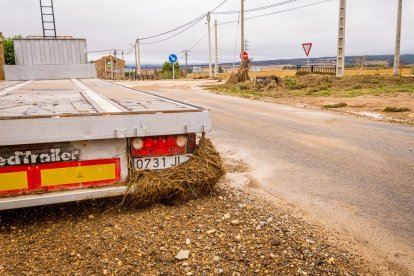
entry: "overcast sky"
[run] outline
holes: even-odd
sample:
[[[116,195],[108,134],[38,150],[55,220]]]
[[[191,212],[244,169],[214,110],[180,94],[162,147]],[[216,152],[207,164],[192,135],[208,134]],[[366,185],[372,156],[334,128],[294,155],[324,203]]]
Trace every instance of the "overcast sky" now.
[[[219,5],[224,0],[153,0],[149,1],[139,0],[54,0],[57,34],[87,39],[88,51],[116,48],[128,50],[136,39],[161,33],[186,23]],[[313,46],[310,56],[315,57],[336,55],[339,0],[334,0],[317,5],[245,21],[245,37],[248,41],[250,57],[256,60],[305,57],[301,44],[305,42],[312,42]],[[346,47],[346,55],[393,54],[394,50],[397,8],[397,0],[347,0]],[[4,36],[25,35],[42,35],[39,0],[0,0],[0,30]],[[207,33],[206,19],[203,20],[183,33],[169,40],[159,43],[141,46],[141,60],[143,64],[156,64],[164,62],[170,53],[177,53],[180,63],[184,62],[183,50],[191,47]],[[237,36],[237,53],[240,48],[240,31],[237,22],[218,26],[219,62],[234,62]],[[414,53],[414,0],[403,0],[402,53]],[[200,43],[193,48],[189,56],[189,63],[208,63],[208,41],[206,36]],[[321,0],[298,0],[293,3],[266,10],[246,13],[246,18],[314,3]],[[286,0],[245,0],[245,8],[249,9],[282,2]],[[240,0],[228,0],[216,11],[231,11],[240,9]],[[212,15],[212,24],[216,18],[219,24],[239,19],[237,14],[230,15]],[[126,57],[128,63],[133,63],[133,52]],[[102,54],[90,54],[88,58],[95,59]],[[213,28],[212,37],[212,45],[214,50],[214,32]],[[158,39],[141,41],[150,42]]]

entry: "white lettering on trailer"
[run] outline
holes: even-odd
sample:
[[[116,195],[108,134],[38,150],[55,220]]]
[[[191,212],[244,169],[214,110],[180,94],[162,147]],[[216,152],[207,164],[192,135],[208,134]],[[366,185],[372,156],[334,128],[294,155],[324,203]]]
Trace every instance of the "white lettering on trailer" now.
[[[9,166],[24,165],[28,165],[54,162],[79,160],[80,156],[80,150],[76,149],[63,151],[59,148],[51,148],[48,152],[36,153],[30,150],[26,151],[16,151],[8,154],[3,152],[3,156],[0,156],[0,167]]]
[[[123,112],[119,108],[114,105],[104,97],[98,93],[90,89],[85,85],[83,83],[76,79],[71,79],[72,82],[84,93],[92,100],[98,105],[106,112]]]
[[[31,83],[33,81],[29,80],[31,81],[27,81],[20,83],[19,83],[15,85],[10,86],[2,89],[0,89],[0,96],[4,95],[14,90],[18,89],[27,84]]]

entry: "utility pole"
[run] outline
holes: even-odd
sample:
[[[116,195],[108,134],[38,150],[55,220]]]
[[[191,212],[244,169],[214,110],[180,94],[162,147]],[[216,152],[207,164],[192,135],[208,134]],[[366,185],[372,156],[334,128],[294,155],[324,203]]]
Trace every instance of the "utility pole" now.
[[[239,64],[242,64],[244,59],[244,42],[245,44],[244,35],[244,0],[241,0],[241,50],[240,57],[241,63]]]
[[[5,62],[4,49],[2,39],[2,32],[0,32],[0,80],[4,80],[5,79],[5,75],[3,67],[4,64],[5,66]]]
[[[346,0],[340,0],[339,9],[339,16],[338,37],[338,45],[337,56],[336,75],[338,77],[343,77],[345,72],[345,34],[346,12]]]
[[[207,15],[208,27],[208,37],[209,59],[209,78],[212,78],[212,67],[211,50],[211,37],[210,18],[210,13],[209,11]]]
[[[136,39],[135,50],[135,57],[136,69],[135,73],[136,79],[137,80],[140,78],[141,74],[140,54],[140,44],[139,39]]]
[[[400,68],[399,70],[400,64],[400,52],[401,32],[401,28],[402,8],[402,0],[398,0],[398,11],[397,20],[396,39],[395,47],[394,64],[394,76],[398,76],[400,73]]]
[[[125,78],[125,64],[126,66],[125,62],[126,64],[124,57],[124,53],[123,49],[121,53],[122,55],[122,59],[124,62],[124,66],[122,70],[122,80],[126,79]]]
[[[116,49],[114,49],[114,54],[115,58],[114,62],[115,66],[115,76],[114,80],[115,80],[119,77],[118,70],[118,59],[116,55]]]
[[[217,25],[217,21],[215,18],[215,64],[214,77],[217,78],[218,78],[218,32]]]
[[[187,50],[183,50],[185,57],[185,66],[186,78],[188,74],[188,56],[189,52],[190,52],[192,51],[185,49]]]
[[[110,50],[111,66],[111,78],[113,81],[114,77],[114,60],[112,54],[112,50],[114,49]]]

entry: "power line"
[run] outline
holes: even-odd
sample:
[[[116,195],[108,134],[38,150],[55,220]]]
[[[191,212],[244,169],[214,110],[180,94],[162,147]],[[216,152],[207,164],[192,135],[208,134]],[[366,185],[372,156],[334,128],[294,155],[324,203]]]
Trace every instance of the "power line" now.
[[[208,14],[208,12],[204,13],[198,17],[180,26],[168,31],[158,34],[151,36],[140,38],[140,40],[145,40],[162,36],[179,30],[185,28],[185,29],[179,32],[178,33],[161,40],[145,43],[141,43],[144,44],[152,44],[162,42],[169,39],[174,37],[177,35],[182,33],[190,28],[205,18]],[[217,6],[212,10],[212,12],[216,11],[219,8],[225,3],[229,0],[224,0]]]
[[[196,47],[200,42],[204,40],[204,39],[208,34],[208,32],[206,32],[196,43],[195,42],[193,46],[189,48],[190,51]]]
[[[333,0],[325,0],[317,2],[316,2],[309,4],[291,8],[278,11],[264,14],[259,15],[246,18],[244,19],[247,20],[251,20],[256,18],[268,16],[287,12],[301,9],[313,6],[322,4],[328,2],[335,1]],[[237,20],[232,20],[234,21],[229,21],[221,23],[218,25],[223,25],[228,24],[237,23]]]
[[[162,39],[150,42],[140,43],[147,45],[159,43],[168,40],[177,36],[189,29],[201,21],[206,17],[208,13],[204,13],[198,17],[180,26],[168,31],[155,35],[142,38],[139,40],[144,40],[161,36],[184,28],[184,29],[174,34]],[[268,16],[272,15],[301,9],[333,1],[334,0],[324,0],[304,5],[291,8],[268,13],[245,18],[245,20],[251,20],[256,18]],[[240,11],[215,12],[216,10],[229,0],[224,0],[217,6],[212,10],[212,13],[219,14],[239,14],[239,19],[220,23],[217,25],[223,25],[227,24],[236,23],[240,24]],[[245,12],[251,12],[263,10],[279,6],[285,5],[291,3],[299,1],[297,0],[289,0],[277,3],[270,5],[245,10]],[[191,50],[197,46],[207,35],[209,33],[205,33],[193,46],[188,49]],[[92,53],[107,52],[114,49],[108,49],[104,50],[89,51],[88,53]],[[131,53],[135,45],[133,45],[130,49],[124,50],[126,55]]]
[[[237,21],[238,25],[237,23],[236,33],[236,37],[234,51],[233,69],[234,71],[236,60],[237,49],[238,39],[238,34],[240,22],[240,13]]]
[[[325,0],[313,3],[292,8],[287,9],[274,12],[255,16],[249,17],[244,20],[250,20],[255,18],[267,16],[286,12],[300,9],[320,4],[327,2],[334,1],[332,0]],[[202,20],[205,17],[198,17],[202,19],[195,21],[183,30],[166,38],[155,41],[145,43],[141,43],[147,45],[159,43],[170,39],[184,32]],[[289,0],[287,1],[274,4],[262,7],[251,9],[248,11],[258,10],[287,4],[292,2],[299,1],[297,0]],[[191,47],[188,49],[191,50],[194,48],[207,36],[208,32],[207,32]],[[239,14],[239,19],[235,21],[231,21],[225,22],[218,24],[219,25],[229,24],[232,23],[236,23],[240,24],[240,16]],[[225,0],[212,11],[216,10],[226,2],[228,0]],[[240,11],[237,12],[240,13]],[[188,24],[183,24],[186,25]]]
[[[94,53],[107,52],[113,50],[111,49],[108,49],[104,50],[99,50],[89,51],[86,53]]]
[[[270,5],[260,7],[244,10],[244,12],[253,12],[267,9],[277,7],[283,5],[289,4],[295,2],[299,1],[297,0],[288,0],[286,1],[277,3]],[[240,14],[240,10],[236,10],[232,11],[216,12],[213,13],[216,14],[220,15],[229,14]]]
[[[109,52],[113,50],[122,52],[123,50],[124,52],[124,54],[128,54],[132,52],[132,48],[133,49],[135,45],[132,45],[132,47],[128,49],[118,49],[110,48],[112,49],[98,50],[90,51],[86,52],[89,53],[87,54],[92,53]]]
[[[157,43],[165,41],[170,39],[184,32],[195,25],[202,20],[198,20],[200,21],[195,22],[183,30],[175,34],[163,39],[155,41],[144,43],[140,43],[143,44],[148,45]]]
[[[176,33],[165,38],[154,41],[144,43],[140,43],[147,45],[159,43],[170,39],[175,37],[184,32],[195,25],[201,21],[207,16],[208,12],[207,12],[188,22],[173,29],[154,35],[141,38],[140,37],[140,41],[158,37],[183,29],[177,33]],[[86,52],[89,53],[94,53],[107,52],[112,50],[114,49],[107,49],[103,50],[99,50]],[[212,12],[216,11],[219,8],[229,0],[224,0],[212,10]],[[125,50],[121,49],[121,51],[126,51],[125,55],[131,53],[133,48],[134,48],[135,44],[130,48],[131,49]],[[198,44],[199,42],[195,43]],[[192,46],[195,47],[196,45]]]
[[[180,26],[168,31],[158,34],[151,36],[140,38],[140,40],[145,40],[149,39],[154,38],[168,34],[175,31],[179,30],[188,26],[194,23],[198,23],[200,21],[205,17],[206,17],[207,13],[204,13],[198,17]]]
[[[227,2],[229,0],[224,0],[222,3],[217,6],[212,10],[211,9],[211,13],[215,12],[218,8],[220,8],[223,4]]]
[[[325,3],[335,1],[333,0],[324,0],[322,1],[321,1],[313,3],[300,6],[284,10],[275,12],[273,12],[265,14],[254,16],[247,18],[246,19],[246,20],[250,20],[256,18],[267,16],[280,13],[283,12],[291,11],[296,10],[313,6]]]

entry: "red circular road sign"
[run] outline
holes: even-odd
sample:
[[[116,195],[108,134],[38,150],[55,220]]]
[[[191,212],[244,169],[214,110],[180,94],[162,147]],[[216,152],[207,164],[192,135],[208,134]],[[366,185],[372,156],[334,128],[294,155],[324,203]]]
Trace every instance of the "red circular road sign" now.
[[[248,53],[247,52],[243,52],[243,59],[244,61],[248,59]],[[241,54],[240,55],[241,57]]]

